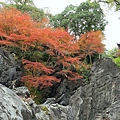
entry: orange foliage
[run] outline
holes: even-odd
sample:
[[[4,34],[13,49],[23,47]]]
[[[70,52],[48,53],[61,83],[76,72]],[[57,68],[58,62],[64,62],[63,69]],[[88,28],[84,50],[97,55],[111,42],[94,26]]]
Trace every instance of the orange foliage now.
[[[30,16],[31,15],[29,15],[25,13],[24,14],[17,10],[13,8],[14,9],[5,8],[1,8],[0,11],[0,36],[2,36],[1,33],[5,35],[3,36],[6,37],[6,43],[7,45],[7,41],[11,42],[20,48],[20,49],[25,50],[27,49],[26,43],[28,45],[32,44],[31,43],[34,39],[33,40],[30,38],[34,38],[31,35],[33,31],[37,31],[38,24],[39,24],[39,27],[44,25],[45,25],[45,22],[49,22],[47,20],[43,20],[43,24],[41,23],[34,22]],[[2,41],[1,44],[3,44]],[[38,35],[37,36],[38,38]]]
[[[32,62],[24,59],[23,58],[22,63],[25,64],[25,69],[28,69],[34,72],[34,73],[39,72],[45,72],[46,74],[50,74],[55,71],[51,69],[46,67],[46,66],[39,62]]]
[[[80,46],[80,50],[85,53],[87,54],[85,55],[91,55],[95,53],[96,53],[100,54],[104,52],[104,43],[103,45],[102,41],[104,38],[104,36],[102,32],[100,31],[92,31],[88,32],[82,35],[81,36],[78,42]]]
[[[49,20],[47,18],[43,18],[41,22],[37,22],[36,27],[40,28],[44,28],[49,26]]]
[[[66,57],[65,55],[64,59],[65,61],[71,63],[71,64],[75,64],[78,63],[79,59],[78,57],[73,58],[71,57]]]
[[[42,63],[44,62],[32,61],[24,59],[25,56],[23,56],[23,63],[25,66],[26,71],[28,71],[27,75],[22,77],[22,81],[26,83],[30,86],[41,87],[39,88],[51,86],[54,82],[60,82],[60,80],[53,76],[55,71],[52,68],[57,64],[61,63],[66,70],[63,69],[58,71],[58,74],[65,76],[67,79],[71,80],[75,80],[81,78],[81,74],[80,76],[76,71],[76,73],[71,71],[70,68],[71,64],[75,66],[77,70],[78,69],[79,69],[81,65],[84,66],[83,64],[85,64],[80,60],[88,55],[91,55],[95,53],[102,53],[104,49],[104,45],[101,43],[103,38],[102,32],[100,31],[95,31],[97,32],[92,31],[81,35],[79,40],[74,42],[71,40],[73,40],[72,36],[69,35],[69,33],[61,28],[57,28],[55,29],[48,27],[50,28],[44,28],[48,22],[48,20],[44,19],[39,23],[34,22],[28,14],[24,14],[19,11],[15,9],[11,9],[3,8],[0,11],[0,45],[12,45],[16,46],[22,50],[22,52],[32,51],[32,47],[40,51],[41,53],[44,52],[48,53],[50,58],[54,58],[55,59],[55,63],[49,67],[47,63],[52,62],[48,59],[46,64]]]
[[[46,28],[44,29],[40,29],[36,31],[32,31],[31,34],[30,39],[34,41],[35,43],[35,40],[38,46],[41,44],[44,44],[49,47],[50,51],[55,50],[57,51],[55,52],[62,53],[60,52],[65,53],[72,52],[76,49],[80,49],[77,47],[72,47],[75,46],[75,44],[73,45],[71,42],[71,38],[69,34],[62,29],[56,28],[58,29]],[[49,53],[49,50],[48,51]]]
[[[52,86],[54,82],[60,82],[60,80],[53,76],[43,75],[39,77],[34,77],[30,75],[26,75],[28,76],[23,76],[21,79],[22,82],[26,82],[25,83],[29,88],[32,87],[36,87],[43,88],[47,87]]]
[[[25,69],[30,70],[28,71],[32,73],[31,75],[27,75],[22,77],[22,82],[26,82],[24,83],[29,87],[33,87],[31,86],[43,88],[44,86],[44,88],[49,86],[53,86],[51,85],[56,82],[60,82],[60,79],[57,79],[56,77],[49,75],[51,74],[55,71],[51,69],[46,67],[46,66],[39,62],[33,62],[23,59],[23,64],[25,65]]]
[[[6,35],[10,35],[11,33],[14,34],[12,33],[19,34],[27,34],[25,35],[29,34],[30,30],[31,27],[32,29],[35,28],[34,24],[32,23],[34,23],[29,15],[21,13],[21,12],[15,9],[2,8],[0,11],[0,28],[2,28],[2,29]]]

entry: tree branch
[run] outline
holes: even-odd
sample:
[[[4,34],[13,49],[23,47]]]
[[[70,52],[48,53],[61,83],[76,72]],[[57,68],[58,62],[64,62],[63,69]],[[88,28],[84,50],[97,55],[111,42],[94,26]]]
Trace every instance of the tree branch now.
[[[101,2],[105,3],[110,4],[111,2],[104,0],[99,0],[95,2]],[[118,0],[114,0],[114,2],[116,5],[120,5],[120,2]]]

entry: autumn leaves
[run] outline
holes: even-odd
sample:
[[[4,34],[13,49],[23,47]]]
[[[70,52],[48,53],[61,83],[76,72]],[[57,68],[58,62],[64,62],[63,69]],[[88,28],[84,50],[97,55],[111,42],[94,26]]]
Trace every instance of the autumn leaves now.
[[[1,46],[5,45],[7,49],[12,48],[13,52],[14,50],[15,49],[17,55],[22,59],[24,66],[25,70],[25,74],[21,79],[26,85],[30,87],[32,86],[41,88],[50,86],[54,84],[55,82],[59,82],[63,79],[73,80],[77,80],[84,76],[81,75],[79,71],[84,66],[87,70],[88,65],[86,64],[87,62],[85,61],[87,56],[91,56],[95,54],[99,54],[103,53],[104,49],[104,45],[102,44],[103,36],[102,32],[100,31],[91,31],[81,35],[75,42],[72,41],[73,39],[71,35],[66,31],[62,28],[57,28],[45,27],[49,24],[47,19],[43,19],[40,23],[33,21],[30,15],[24,13],[24,14],[19,11],[15,9],[1,8],[0,13],[0,46]],[[59,66],[59,69],[55,70],[57,65]]]

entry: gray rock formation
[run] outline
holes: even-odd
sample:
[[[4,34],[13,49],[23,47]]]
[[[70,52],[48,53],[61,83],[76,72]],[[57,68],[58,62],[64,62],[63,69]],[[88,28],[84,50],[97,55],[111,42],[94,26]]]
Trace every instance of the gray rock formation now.
[[[23,86],[21,87],[17,87],[12,89],[18,96],[25,97],[25,96],[30,97],[30,93],[27,87]]]
[[[74,94],[71,96],[69,96],[69,101],[67,97],[67,102],[64,101],[65,97],[60,100],[60,104],[56,103],[57,102],[56,98],[48,98],[46,102],[45,103],[40,105],[36,105],[34,101],[30,98],[24,98],[26,94],[27,95],[29,96],[29,91],[24,87],[16,88],[15,87],[13,91],[9,89],[2,85],[0,85],[0,120],[120,120],[120,69],[113,63],[111,59],[104,59],[98,61],[94,63],[92,68],[91,70],[90,83],[84,86],[80,86],[78,89],[74,90]],[[64,91],[66,96],[67,92],[62,89],[60,89],[60,95],[62,95],[62,91]],[[22,95],[22,98],[18,97]]]
[[[66,80],[66,79],[62,81],[58,87],[56,91],[56,96],[55,94],[56,102],[59,103],[61,105],[67,106],[69,104],[70,100],[70,98],[74,93],[77,88],[80,88],[78,87],[83,85],[83,81],[84,80],[80,79],[79,80],[75,82],[76,81]]]
[[[84,86],[79,87],[75,92],[70,98],[69,100],[69,104],[65,107],[68,108],[69,108],[69,112],[64,112],[65,114],[63,115],[65,120],[120,120],[120,69],[113,63],[111,59],[107,58],[109,59],[106,59],[100,60],[94,63],[92,68],[89,80],[90,78],[90,83]],[[56,112],[59,113],[59,118],[56,118],[54,115],[55,120],[57,120],[62,119],[61,114],[60,112]],[[56,109],[60,108],[63,109],[62,105],[61,105],[57,107],[55,103],[54,107],[55,105],[56,110],[53,111],[59,111]],[[67,118],[69,117],[65,117],[64,115],[69,116],[71,117]],[[61,100],[61,104],[63,102],[65,102]],[[68,111],[67,108],[66,111]]]
[[[105,59],[95,62],[91,70],[90,84],[87,85],[83,87],[82,88],[81,99],[82,97],[83,102],[80,109],[81,109],[79,113],[79,120],[120,120],[120,112],[119,114],[120,108],[120,101],[119,103],[120,97],[120,69],[113,63],[111,59]]]
[[[26,105],[24,101],[11,90],[4,86],[0,84],[0,120],[35,120],[33,114],[32,115],[32,110]]]
[[[0,83],[10,88],[12,88],[16,86],[19,86],[20,82],[20,77],[22,73],[20,64],[19,64],[15,61],[15,57],[13,53],[11,55],[10,53],[6,51],[1,48],[0,49]]]
[[[64,106],[54,103],[54,100],[52,99],[48,99],[48,102],[47,102],[41,105],[36,105],[32,99],[31,98],[27,98],[27,99],[17,95],[10,89],[0,84],[0,120],[73,120],[72,110],[71,106]],[[51,100],[52,102],[52,103],[50,102]],[[21,92],[21,87],[20,90]],[[18,91],[17,93],[19,93]],[[31,104],[32,102],[32,106]]]
[[[48,113],[46,114],[50,117],[49,118],[48,120],[74,120],[74,116],[72,112],[72,107],[68,105],[69,106],[58,105],[60,104],[57,103],[53,104],[43,104],[40,106],[43,111],[43,108],[46,108],[46,111],[49,111],[45,113]]]

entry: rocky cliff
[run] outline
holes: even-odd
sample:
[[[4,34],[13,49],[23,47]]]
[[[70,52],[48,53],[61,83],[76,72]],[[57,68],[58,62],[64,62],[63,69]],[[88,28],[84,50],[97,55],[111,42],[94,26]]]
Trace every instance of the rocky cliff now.
[[[80,82],[80,86],[76,89],[74,85],[73,89],[72,87],[73,91],[68,91],[68,87],[64,89],[59,87],[58,91],[60,91],[58,95],[61,96],[63,91],[64,98],[63,96],[63,98],[59,100],[58,98],[48,98],[45,103],[44,103],[40,105],[36,105],[34,101],[30,98],[30,94],[26,87],[17,87],[17,85],[16,84],[12,84],[14,80],[19,81],[20,73],[21,75],[22,70],[15,60],[14,61],[14,56],[5,52],[1,50],[0,51],[0,85],[0,120],[120,120],[120,69],[113,63],[111,59],[105,59],[96,61],[92,66],[89,80],[89,84],[83,86]],[[62,85],[64,85],[68,86],[66,82],[64,83],[63,81]],[[72,94],[67,94],[67,92],[72,92]],[[8,88],[6,88],[9,87],[13,89],[11,90]],[[6,87],[4,85],[8,86]]]
[[[20,77],[22,74],[22,65],[20,61],[21,60],[17,60],[16,62],[15,58],[15,54],[13,53],[11,53],[2,49],[1,47],[0,49],[0,83],[10,88],[17,87],[20,85]]]
[[[81,104],[79,116],[79,120],[120,120],[120,99],[120,69],[113,63],[111,59],[102,59],[104,60],[100,60],[94,63],[92,69],[91,68],[90,84],[87,85],[83,87],[82,88],[81,99],[82,97],[83,103]]]

